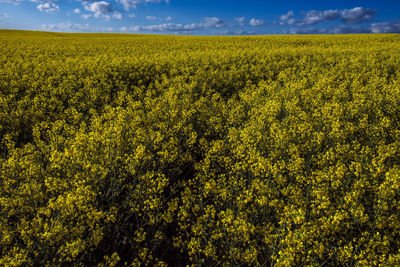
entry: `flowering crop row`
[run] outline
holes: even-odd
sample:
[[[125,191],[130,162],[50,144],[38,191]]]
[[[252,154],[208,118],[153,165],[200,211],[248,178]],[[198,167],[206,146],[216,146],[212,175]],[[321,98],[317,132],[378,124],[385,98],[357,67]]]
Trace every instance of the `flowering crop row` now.
[[[281,36],[233,37],[196,37],[35,33],[0,30],[0,264],[10,266],[57,265],[107,266],[126,265],[142,266],[223,265],[260,266],[321,265],[400,265],[400,35]]]

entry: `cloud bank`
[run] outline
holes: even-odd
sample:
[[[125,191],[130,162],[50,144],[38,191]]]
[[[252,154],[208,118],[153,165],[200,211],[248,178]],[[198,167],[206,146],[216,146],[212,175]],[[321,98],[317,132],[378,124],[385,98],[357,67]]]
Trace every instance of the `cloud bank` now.
[[[400,33],[400,20],[396,21],[390,22],[372,23],[371,25],[365,27],[361,26],[342,25],[336,26],[329,28],[303,28],[305,27],[291,28],[283,32],[286,34],[347,34],[370,33]]]
[[[356,8],[339,10],[335,9],[325,10],[322,11],[314,10],[307,11],[303,18],[298,20],[294,19],[294,12],[290,11],[286,14],[280,16],[280,25],[296,25],[298,26],[313,25],[321,22],[337,20],[340,18],[341,21],[346,24],[355,24],[370,21],[376,13],[377,11],[372,9],[361,7],[354,7]]]
[[[157,24],[153,25],[141,26],[127,26],[119,28],[121,31],[132,32],[163,32],[186,33],[190,33],[194,31],[200,31],[211,28],[221,28],[229,25],[224,21],[216,17],[205,17],[202,22],[198,23],[185,24],[169,23]],[[166,20],[170,19],[167,16]]]
[[[169,3],[169,0],[117,0],[117,2],[120,2],[124,7],[127,11],[131,9],[131,8],[135,8],[134,9],[138,7],[138,5],[148,3],[159,3],[164,2]]]

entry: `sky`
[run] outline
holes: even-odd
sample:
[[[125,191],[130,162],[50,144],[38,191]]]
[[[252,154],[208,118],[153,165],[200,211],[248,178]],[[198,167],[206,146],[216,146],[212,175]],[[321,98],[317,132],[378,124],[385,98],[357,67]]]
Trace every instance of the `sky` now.
[[[333,34],[356,33],[400,33],[400,0],[338,0],[334,1],[320,0],[305,0],[301,1],[287,0],[268,1],[264,0],[116,0],[91,0],[87,1],[77,0],[0,0],[0,29],[15,29],[66,32],[103,32],[202,35],[247,35],[290,34]]]

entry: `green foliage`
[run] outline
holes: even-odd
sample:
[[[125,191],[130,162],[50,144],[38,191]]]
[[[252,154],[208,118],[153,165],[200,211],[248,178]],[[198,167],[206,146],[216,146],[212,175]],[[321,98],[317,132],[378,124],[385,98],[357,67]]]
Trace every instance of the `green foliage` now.
[[[176,266],[189,265],[297,266],[342,265],[400,265],[400,35],[285,36],[253,37],[191,37],[102,34],[70,34],[0,31],[0,266],[67,265],[97,266],[142,265]]]

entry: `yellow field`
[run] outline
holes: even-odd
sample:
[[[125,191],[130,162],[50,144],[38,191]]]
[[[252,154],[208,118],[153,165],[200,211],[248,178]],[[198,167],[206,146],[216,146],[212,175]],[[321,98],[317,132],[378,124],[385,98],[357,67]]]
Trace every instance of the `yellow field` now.
[[[400,265],[400,35],[189,37],[118,34],[73,34],[0,30],[0,266],[80,265],[85,266],[157,265],[310,266]]]

